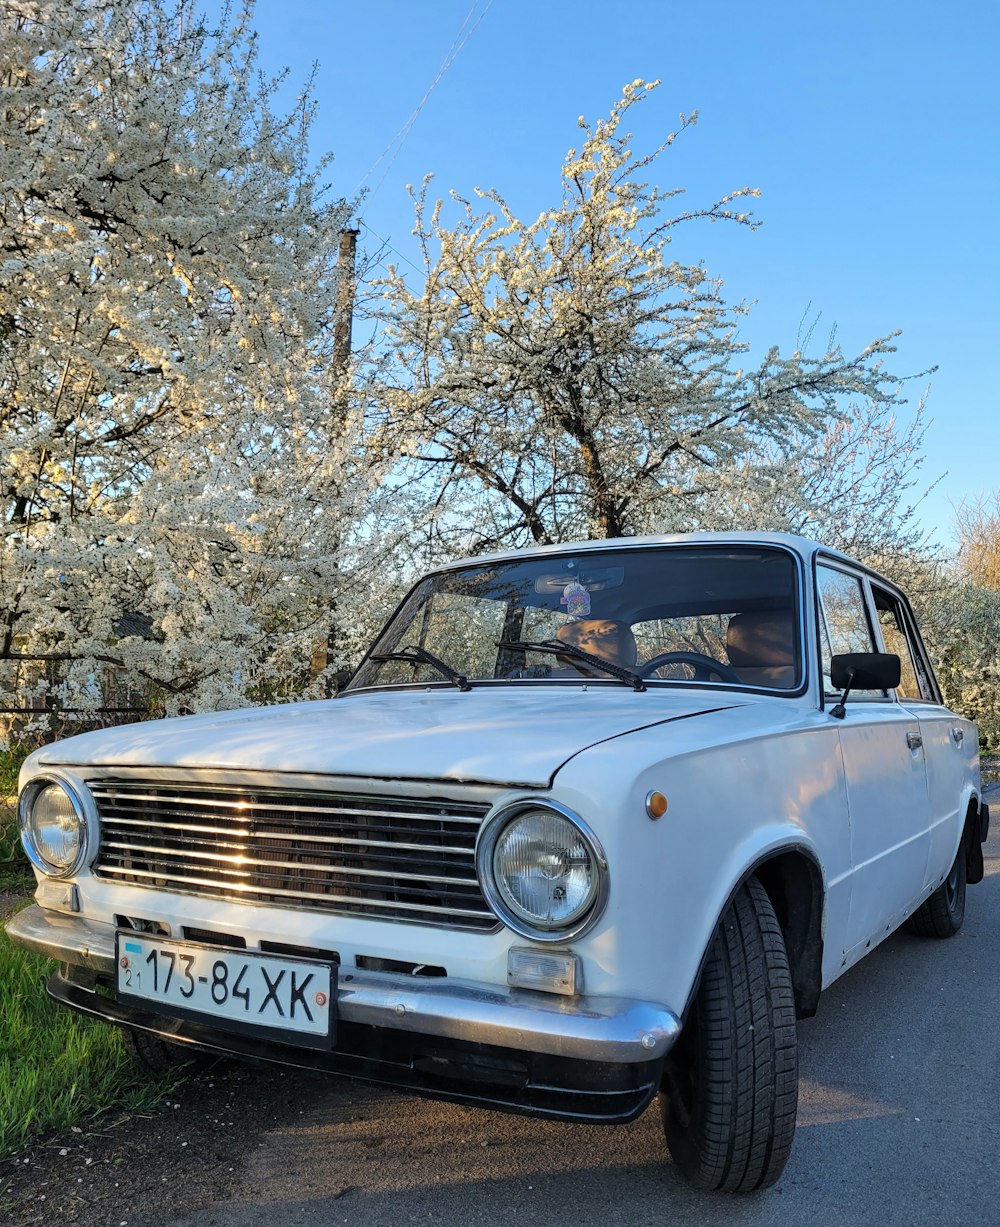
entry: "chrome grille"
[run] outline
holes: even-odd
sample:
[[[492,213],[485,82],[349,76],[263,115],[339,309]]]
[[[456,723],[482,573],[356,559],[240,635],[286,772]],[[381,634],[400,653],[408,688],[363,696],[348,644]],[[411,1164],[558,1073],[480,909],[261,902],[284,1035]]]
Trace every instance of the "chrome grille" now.
[[[476,835],[489,806],[448,800],[415,800],[360,795],[103,780],[90,785],[101,819],[101,848],[93,869],[99,878],[201,895],[435,924],[484,931],[499,927],[478,886],[474,858]]]

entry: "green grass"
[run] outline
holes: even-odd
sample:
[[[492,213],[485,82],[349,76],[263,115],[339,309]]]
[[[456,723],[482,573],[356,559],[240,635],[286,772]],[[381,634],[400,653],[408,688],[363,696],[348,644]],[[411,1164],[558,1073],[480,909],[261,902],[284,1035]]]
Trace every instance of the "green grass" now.
[[[152,1081],[127,1056],[119,1029],[84,1018],[56,1005],[44,992],[44,984],[56,965],[16,947],[0,932],[0,1095],[0,1160],[8,1157],[39,1134],[83,1125],[110,1109],[127,1112],[147,1109],[157,1102],[177,1078]]]
[[[29,864],[18,839],[16,823],[12,814],[0,807],[0,892],[28,892],[33,888],[34,879]]]
[[[30,890],[33,884],[33,878],[27,858],[24,853],[18,837],[15,812],[4,807],[0,802],[0,892],[26,890]]]
[[[0,861],[0,893],[30,894],[33,889],[35,880],[27,861],[19,856],[10,861]]]
[[[21,744],[14,744],[5,749],[0,749],[0,797],[16,794],[18,774],[21,765],[31,750],[32,746]]]
[[[18,771],[22,762],[30,751],[29,746],[12,746],[0,752],[0,891],[6,891],[31,888],[32,876],[17,834],[16,811],[12,805],[4,804],[8,798],[12,801],[16,792]]]
[[[55,1004],[46,994],[43,986],[57,965],[11,944],[0,922],[0,1161],[11,1156],[41,1134],[85,1126],[108,1111],[131,1112],[149,1109],[178,1082],[178,1073],[154,1080],[126,1052],[119,1029],[83,1017]],[[0,891],[29,896],[35,881],[18,839],[15,810],[2,802],[15,794],[18,769],[31,747],[15,746],[0,753]]]

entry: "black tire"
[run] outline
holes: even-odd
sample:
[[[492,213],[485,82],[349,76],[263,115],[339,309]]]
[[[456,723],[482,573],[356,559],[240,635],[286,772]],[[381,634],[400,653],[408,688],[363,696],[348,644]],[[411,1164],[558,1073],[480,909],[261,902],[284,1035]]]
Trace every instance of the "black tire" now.
[[[785,1168],[794,1135],[797,1107],[798,1077],[795,1003],[788,960],[780,927],[767,894],[757,879],[751,879],[738,893],[724,915],[712,943],[696,999],[677,1046],[668,1057],[661,1099],[666,1140],[672,1157],[687,1179],[700,1189],[747,1193],[774,1183]]]
[[[148,1033],[124,1028],[123,1035],[125,1048],[137,1063],[149,1072],[157,1076],[187,1067],[192,1073],[204,1068],[212,1060],[205,1053],[185,1045],[168,1042]]]
[[[967,889],[967,864],[965,840],[963,839],[947,878],[941,885],[906,922],[906,927],[918,936],[946,939],[958,933],[964,921]]]

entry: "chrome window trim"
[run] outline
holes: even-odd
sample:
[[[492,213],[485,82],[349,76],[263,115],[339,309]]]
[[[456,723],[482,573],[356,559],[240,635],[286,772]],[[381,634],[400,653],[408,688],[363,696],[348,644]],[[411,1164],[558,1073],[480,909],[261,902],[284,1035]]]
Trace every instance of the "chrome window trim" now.
[[[897,602],[903,623],[902,631],[907,643],[919,684],[921,670],[934,697],[922,696],[904,699],[893,690],[893,694],[899,702],[909,704],[919,702],[944,706],[938,683],[919,632],[914,614],[905,595],[886,580],[874,574],[866,574],[866,594],[870,603],[871,615],[874,617],[880,650],[887,651],[873,591],[876,587],[885,595]]]
[[[879,650],[883,645],[869,582],[869,573],[867,569],[854,565],[848,560],[819,551],[814,556],[813,578],[814,596],[816,611],[816,638],[818,674],[821,710],[826,709],[828,700],[839,698],[839,692],[833,689],[827,690],[824,683],[823,660],[823,632],[825,629],[832,653],[833,646],[819,583],[819,572],[821,568],[846,575],[857,581],[873,650]],[[847,703],[896,703],[895,689],[879,695],[848,695]]]

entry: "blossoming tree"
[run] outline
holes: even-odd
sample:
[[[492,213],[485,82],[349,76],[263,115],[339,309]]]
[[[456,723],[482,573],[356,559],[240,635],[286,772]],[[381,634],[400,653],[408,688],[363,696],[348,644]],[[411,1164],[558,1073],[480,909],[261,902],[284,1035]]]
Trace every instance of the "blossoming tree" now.
[[[6,708],[17,685],[76,709],[109,705],[107,678],[165,710],[222,705],[302,686],[312,639],[328,619],[333,586],[352,582],[344,560],[356,501],[368,496],[353,411],[327,374],[335,320],[337,238],[347,216],[343,202],[330,199],[306,152],[313,106],[307,89],[287,116],[272,107],[278,83],[258,77],[249,6],[211,33],[196,20],[192,3],[163,0],[11,0],[0,9],[0,678]]]
[[[416,472],[435,481],[447,513],[437,520],[443,548],[485,549],[501,545],[690,528],[735,521],[746,509],[746,495],[780,487],[769,527],[790,527],[818,490],[817,472],[803,461],[827,430],[834,431],[822,446],[834,451],[844,443],[846,402],[854,397],[883,430],[899,397],[899,383],[882,366],[892,338],[876,341],[852,358],[833,346],[818,357],[772,350],[752,369],[743,369],[737,328],[744,304],[728,304],[705,268],[671,259],[670,241],[679,227],[704,219],[751,227],[757,224],[745,205],[758,192],[742,187],[704,208],[677,209],[679,192],[645,185],[646,172],[695,118],[689,116],[652,154],[637,155],[622,123],[655,86],[636,80],[606,118],[592,127],[581,118],[582,143],[564,159],[560,204],[525,223],[497,191],[477,192],[478,202],[454,198],[464,211],[455,224],[446,224],[443,203],[430,206],[425,188],[416,194],[417,227],[424,251],[423,281],[415,289],[396,271],[382,285],[395,367],[380,393],[385,435]],[[907,468],[906,449],[890,446],[880,460]]]

